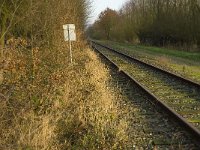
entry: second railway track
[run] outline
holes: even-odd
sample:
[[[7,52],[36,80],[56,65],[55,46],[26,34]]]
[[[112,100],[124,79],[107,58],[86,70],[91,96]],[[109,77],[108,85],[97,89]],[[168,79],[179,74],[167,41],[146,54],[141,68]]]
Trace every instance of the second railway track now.
[[[200,85],[197,83],[193,83],[193,81],[183,81],[186,79],[182,78],[176,77],[177,76],[172,74],[172,76],[169,72],[165,73],[164,71],[158,69],[154,69],[151,65],[146,65],[125,55],[108,48],[96,43],[92,43],[102,54],[106,56],[118,65],[118,67],[127,72],[141,84],[147,88],[152,93],[157,97],[177,114],[184,118],[189,126],[189,127],[193,128],[194,132],[196,132],[197,138],[200,138]]]

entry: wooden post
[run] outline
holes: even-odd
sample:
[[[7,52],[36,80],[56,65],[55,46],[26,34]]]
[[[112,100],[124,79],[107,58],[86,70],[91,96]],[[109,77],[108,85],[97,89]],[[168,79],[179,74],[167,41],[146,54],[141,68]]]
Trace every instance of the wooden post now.
[[[70,56],[71,64],[73,62],[72,49],[71,41],[70,36],[70,29],[68,24],[68,36],[69,46],[70,52]]]

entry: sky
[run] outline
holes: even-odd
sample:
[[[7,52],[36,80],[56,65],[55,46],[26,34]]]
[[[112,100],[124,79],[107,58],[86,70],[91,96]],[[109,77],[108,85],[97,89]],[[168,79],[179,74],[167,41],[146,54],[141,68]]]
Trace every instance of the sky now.
[[[127,1],[129,0],[92,0],[92,9],[91,7],[92,11],[91,16],[89,23],[92,24],[90,23],[94,23],[94,22],[98,17],[100,13],[108,7],[115,10],[119,10],[123,4]]]

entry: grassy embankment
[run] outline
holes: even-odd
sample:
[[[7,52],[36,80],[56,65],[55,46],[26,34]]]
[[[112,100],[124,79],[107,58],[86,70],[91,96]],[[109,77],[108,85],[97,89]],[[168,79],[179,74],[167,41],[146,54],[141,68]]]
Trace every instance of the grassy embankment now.
[[[109,89],[107,83],[109,76],[108,72],[103,65],[99,62],[94,54],[87,47],[83,38],[83,31],[87,18],[89,3],[85,0],[36,1],[27,1],[22,0],[23,4],[13,1],[13,5],[19,9],[13,10],[9,1],[5,1],[1,6],[6,13],[11,14],[16,11],[16,15],[5,15],[4,17],[11,17],[11,20],[7,19],[6,27],[8,32],[5,37],[5,44],[0,45],[0,49],[1,53],[0,58],[0,149],[19,149],[34,150],[51,149],[55,150],[60,149],[118,149],[125,145],[127,139],[126,128],[126,120],[118,117],[122,110],[118,108],[118,103],[114,96],[114,92]],[[74,64],[72,66],[69,60],[68,43],[63,40],[63,30],[62,26],[67,23],[72,23],[76,24],[77,41],[73,45]]]
[[[0,131],[0,149],[88,149],[119,149],[126,145],[128,137],[126,132],[127,126],[126,119],[120,119],[119,115],[124,111],[119,108],[119,103],[116,98],[116,93],[108,86],[109,74],[106,68],[101,64],[96,55],[83,44],[77,44],[74,48],[74,64],[70,65],[65,54],[61,53],[66,49],[64,42],[54,57],[55,52],[47,49],[43,50],[39,49],[35,53],[35,59],[34,68],[31,64],[30,59],[30,54],[28,54],[28,49],[23,48],[23,40],[14,40],[10,42],[12,48],[6,49],[6,54],[7,58],[4,67],[4,77],[1,83],[1,91],[0,112],[1,116]],[[32,74],[34,69],[34,78],[33,79]]]
[[[135,45],[131,44],[114,42],[108,41],[98,41],[104,44],[105,44],[109,45],[113,47],[129,54],[137,57],[143,60],[151,63],[163,68],[168,69],[168,70],[179,74],[187,78],[200,82],[200,52],[190,52],[175,50],[164,48],[148,46],[139,45]]]

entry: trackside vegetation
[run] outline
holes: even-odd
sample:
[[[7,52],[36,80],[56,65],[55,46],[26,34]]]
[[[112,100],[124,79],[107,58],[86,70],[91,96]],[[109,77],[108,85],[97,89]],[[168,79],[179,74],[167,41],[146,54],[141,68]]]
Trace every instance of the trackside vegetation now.
[[[97,39],[97,42],[99,42],[103,44],[109,45],[113,47],[124,49],[134,50],[140,52],[140,51],[144,53],[155,55],[163,55],[170,56],[174,57],[181,58],[193,61],[199,61],[200,63],[200,53],[198,52],[191,52],[183,51],[175,49],[169,48],[160,47],[145,45],[134,44],[128,43],[117,42],[109,41],[98,41]]]
[[[200,82],[200,53],[198,52],[192,52],[182,51],[175,49],[159,47],[152,46],[148,46],[136,44],[126,43],[117,42],[109,41],[96,41],[98,42],[107,45],[125,53],[129,55],[131,55],[140,59],[148,63],[150,63],[162,68],[183,76],[190,79],[195,81]]]

